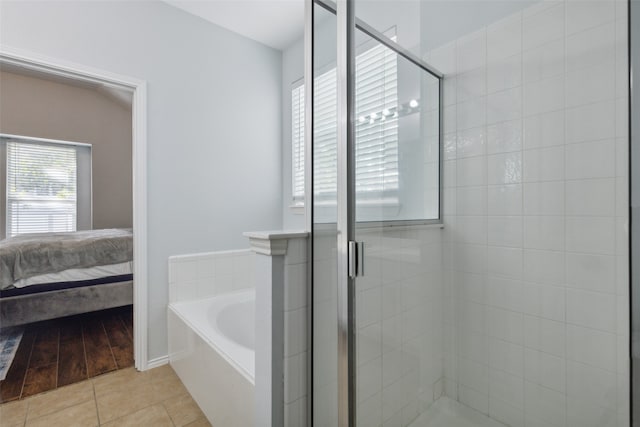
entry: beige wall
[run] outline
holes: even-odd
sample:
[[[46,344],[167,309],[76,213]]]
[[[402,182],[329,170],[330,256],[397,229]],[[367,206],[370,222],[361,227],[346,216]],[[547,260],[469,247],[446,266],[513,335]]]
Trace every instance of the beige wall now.
[[[92,144],[93,172],[93,228],[132,227],[132,171],[131,108],[113,97],[90,87],[78,87],[62,82],[46,80],[41,78],[0,71],[0,133],[80,142]],[[4,173],[0,184],[4,189]]]

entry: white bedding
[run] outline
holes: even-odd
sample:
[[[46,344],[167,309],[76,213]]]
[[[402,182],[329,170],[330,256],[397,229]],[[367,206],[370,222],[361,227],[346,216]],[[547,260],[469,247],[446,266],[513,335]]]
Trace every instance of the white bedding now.
[[[28,286],[49,283],[90,280],[105,277],[132,274],[133,270],[132,261],[121,263],[88,268],[70,269],[55,273],[50,273],[19,280],[12,284],[17,288],[23,288]]]

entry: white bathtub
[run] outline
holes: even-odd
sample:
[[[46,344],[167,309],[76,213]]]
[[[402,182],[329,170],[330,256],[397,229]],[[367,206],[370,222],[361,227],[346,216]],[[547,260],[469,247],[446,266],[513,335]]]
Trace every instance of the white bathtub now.
[[[245,290],[194,301],[175,302],[170,304],[168,314],[170,363],[212,424],[217,425],[253,426],[253,419],[255,364],[255,290]]]

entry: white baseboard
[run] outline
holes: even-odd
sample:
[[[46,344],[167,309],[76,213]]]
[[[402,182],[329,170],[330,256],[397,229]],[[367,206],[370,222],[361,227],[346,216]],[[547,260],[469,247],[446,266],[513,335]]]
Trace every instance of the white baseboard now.
[[[168,355],[164,355],[166,356],[162,356],[149,360],[147,363],[146,369],[151,369],[162,366],[169,363],[169,359]]]

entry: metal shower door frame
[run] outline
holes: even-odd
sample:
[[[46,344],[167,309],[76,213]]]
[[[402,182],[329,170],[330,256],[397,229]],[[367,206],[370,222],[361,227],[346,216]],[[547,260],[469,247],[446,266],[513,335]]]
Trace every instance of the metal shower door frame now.
[[[354,331],[355,319],[354,305],[355,301],[355,279],[349,273],[349,243],[354,241],[356,228],[355,181],[355,36],[356,28],[438,79],[439,83],[439,135],[442,129],[442,106],[443,74],[386,36],[355,16],[355,0],[307,0],[305,4],[305,35],[304,39],[305,57],[305,82],[314,82],[314,4],[336,14],[337,26],[338,137],[337,142],[337,268],[338,372],[338,427],[356,426],[355,335]],[[311,234],[309,249],[309,279],[313,290],[313,227],[314,223],[313,198],[313,84],[305,84],[305,187],[306,225]],[[366,224],[370,226],[427,224],[441,221],[442,201],[440,196],[439,218],[434,220],[386,221]],[[313,425],[313,351],[309,351],[311,372],[308,388],[309,394],[309,425]],[[440,135],[440,183],[442,182],[442,141]],[[313,334],[313,314],[311,317],[311,334]],[[313,311],[313,292],[311,292],[311,306]]]

